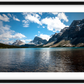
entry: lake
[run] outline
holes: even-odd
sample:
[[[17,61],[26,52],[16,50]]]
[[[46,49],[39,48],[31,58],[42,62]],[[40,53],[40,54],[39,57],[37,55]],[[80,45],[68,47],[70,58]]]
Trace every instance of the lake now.
[[[65,47],[61,48],[57,47],[59,48],[18,48],[4,49],[0,49],[0,72],[84,72],[84,48],[75,48],[77,47],[71,48],[67,48],[69,47],[65,48]]]

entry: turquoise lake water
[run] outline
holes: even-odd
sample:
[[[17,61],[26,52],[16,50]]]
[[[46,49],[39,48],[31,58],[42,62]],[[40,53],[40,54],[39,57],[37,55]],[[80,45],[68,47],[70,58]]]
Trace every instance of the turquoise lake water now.
[[[66,48],[62,47],[64,48],[18,48],[4,49],[0,49],[0,72],[84,72],[84,48]]]

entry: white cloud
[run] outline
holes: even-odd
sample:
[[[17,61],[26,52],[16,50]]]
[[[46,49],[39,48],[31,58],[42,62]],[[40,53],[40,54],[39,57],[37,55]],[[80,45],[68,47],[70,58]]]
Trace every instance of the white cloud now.
[[[10,14],[7,15],[10,17],[12,17],[12,15]]]
[[[30,14],[27,14],[26,18],[25,16],[25,19],[30,21],[41,25],[41,22],[39,21],[40,17],[38,14],[32,14],[34,15]]]
[[[46,39],[48,41],[50,38],[50,36],[45,34],[40,34],[39,38],[40,36],[42,39]]]
[[[3,24],[1,20],[0,23],[0,40],[4,40],[3,39],[5,40],[11,38],[13,33],[15,32],[9,28],[11,27],[8,25],[3,26]]]
[[[21,38],[19,39],[26,37],[26,36],[20,33],[17,33],[11,37],[16,38]]]
[[[25,23],[25,24],[28,23],[28,20],[23,20],[21,21]]]
[[[58,13],[58,16],[56,16],[60,19],[62,19],[67,22],[68,22],[67,15],[66,17],[65,13],[61,12],[63,13]]]
[[[42,15],[42,12],[39,12],[40,15]]]
[[[42,25],[40,21],[40,17],[39,14],[33,13],[35,12],[29,12],[31,13],[24,12],[23,14],[25,18],[26,19],[22,21],[23,23],[23,27],[29,27],[29,22],[33,22],[36,23],[40,25]]]
[[[20,40],[25,43],[26,43],[25,40]]]
[[[28,21],[29,22],[28,20],[22,20],[23,24],[24,22],[23,27],[29,27]]]
[[[67,16],[63,13],[53,12],[48,12],[58,16],[54,17],[47,17],[43,19],[41,19],[41,17],[37,14],[33,12],[31,13],[26,13],[28,12],[22,14],[25,15],[25,20],[21,21],[24,23],[23,26],[24,27],[29,27],[29,22],[33,22],[38,24],[42,26],[44,28],[46,27],[41,25],[43,25],[43,24],[47,25],[47,29],[54,32],[59,31],[65,27],[67,27],[67,25],[65,25],[62,21],[61,23],[61,19],[62,19],[67,22],[68,22]],[[36,27],[39,28],[39,26]]]
[[[65,13],[61,12],[62,13],[55,12],[51,12],[52,14],[57,15],[57,17],[61,20],[62,19],[67,22],[68,22],[67,15],[66,17]]]
[[[35,36],[37,36],[36,34]]]
[[[29,27],[29,24],[23,24],[23,27]]]
[[[7,22],[9,22],[9,18],[4,14],[3,14],[1,15],[0,16],[0,20]]]
[[[50,18],[52,17],[49,18],[47,17],[41,20],[42,24],[46,24],[47,25],[47,29],[54,32],[59,31],[65,27],[66,27],[66,25],[62,23],[58,17],[53,18],[55,17]]]
[[[10,29],[10,26],[9,25],[5,25],[5,27],[3,27],[3,29],[8,30]]]
[[[8,40],[13,37],[12,36],[12,35],[10,31],[8,31],[0,35],[0,41],[1,39],[4,40]]]
[[[19,19],[14,16],[13,15],[13,20],[20,21]]]
[[[26,36],[20,33],[17,33],[13,30],[11,30],[9,25],[5,25],[4,27],[2,21],[0,21],[0,42],[5,43],[9,42],[14,39],[18,39],[16,38],[20,39],[26,37]]]
[[[13,40],[4,42],[6,44],[11,44],[15,41]],[[3,43],[3,42],[2,41],[2,43]]]
[[[57,12],[49,12],[55,15],[57,15],[59,13]]]
[[[23,41],[25,43],[32,41],[31,39],[24,39],[26,40],[22,39],[21,41]]]

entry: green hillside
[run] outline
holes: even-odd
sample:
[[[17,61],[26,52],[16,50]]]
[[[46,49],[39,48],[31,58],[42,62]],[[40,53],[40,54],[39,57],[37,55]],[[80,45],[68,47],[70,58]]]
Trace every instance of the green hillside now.
[[[21,48],[18,46],[9,45],[1,43],[0,43],[0,48]]]

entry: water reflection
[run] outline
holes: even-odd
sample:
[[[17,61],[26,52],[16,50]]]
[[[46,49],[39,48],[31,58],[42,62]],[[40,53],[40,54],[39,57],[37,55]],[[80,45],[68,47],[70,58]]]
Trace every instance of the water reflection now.
[[[12,72],[10,71],[15,72],[21,72],[19,71],[23,72],[25,71],[28,72],[84,72],[84,49],[82,48],[83,49],[79,48],[75,49],[69,48],[63,48],[65,49],[61,48],[30,48],[26,49],[28,48],[25,48],[21,49],[0,49],[0,71],[4,72],[5,71],[10,72],[8,71]]]
[[[24,61],[25,55],[25,49],[20,49],[22,50],[18,49],[20,50],[16,49],[17,50],[11,50],[11,54],[12,60],[11,58],[12,62],[20,63]],[[15,51],[15,52],[14,53],[14,51]]]
[[[19,64],[23,62],[25,55],[25,49],[19,49],[21,50],[13,49],[4,49],[0,50],[0,71],[13,71],[17,69]]]
[[[76,54],[75,55],[73,54],[70,58],[72,65],[73,71],[78,72],[84,72],[84,50],[79,50],[81,51],[71,51]]]

